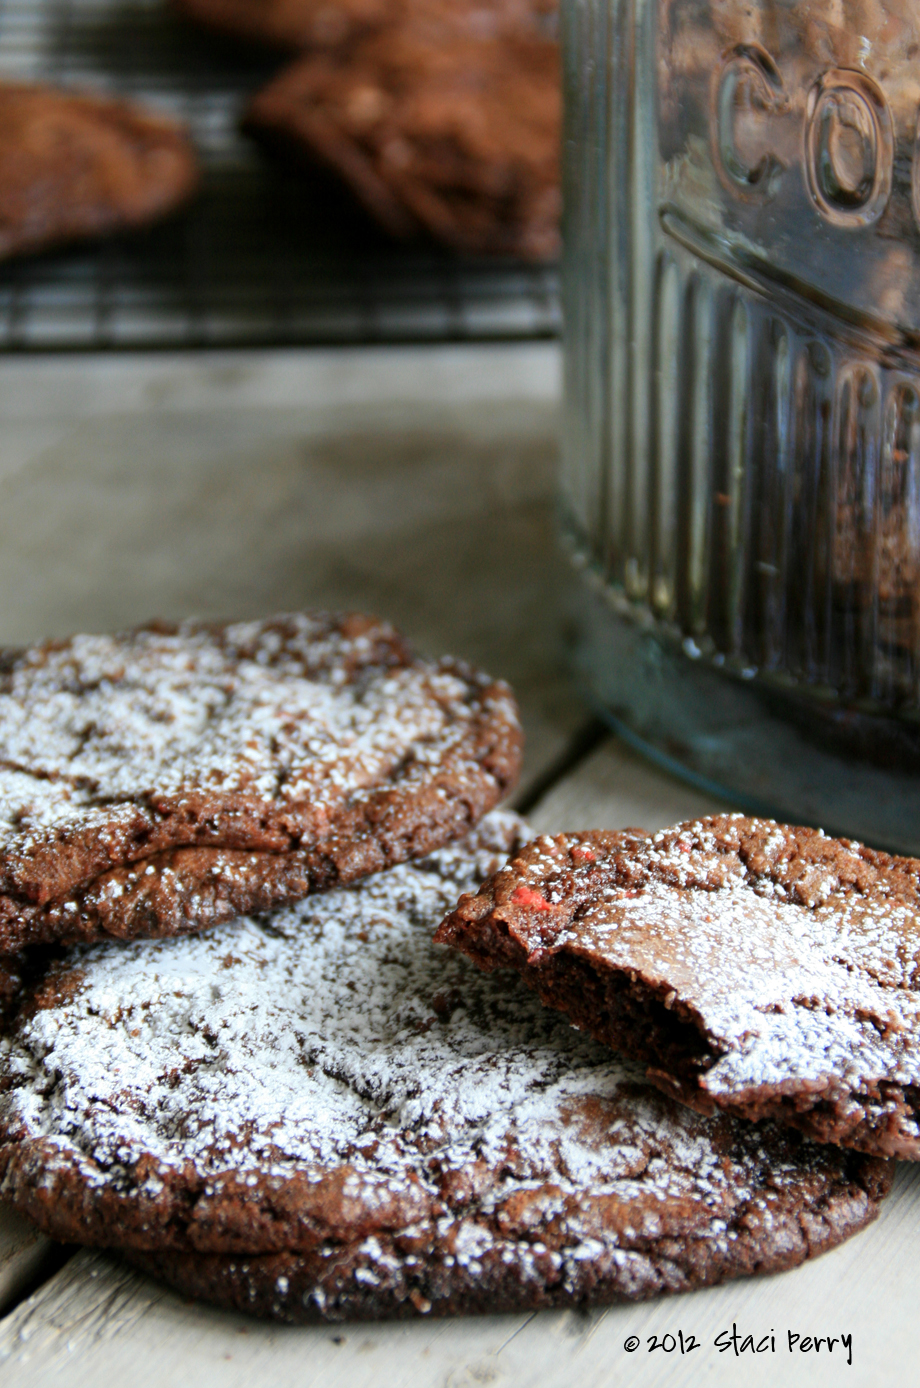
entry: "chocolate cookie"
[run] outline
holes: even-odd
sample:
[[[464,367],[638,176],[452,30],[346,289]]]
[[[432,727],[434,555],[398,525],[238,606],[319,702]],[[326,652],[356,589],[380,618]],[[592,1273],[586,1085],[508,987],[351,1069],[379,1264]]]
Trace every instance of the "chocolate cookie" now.
[[[173,0],[173,7],[186,17],[204,28],[241,41],[294,52],[313,47],[328,47],[347,42],[386,23],[397,0]]]
[[[520,733],[509,687],[457,661],[427,662],[413,658],[401,636],[370,617],[296,614],[224,627],[193,622],[155,625],[117,636],[79,636],[4,655],[0,662],[0,955],[43,941],[162,935],[194,931],[249,910],[263,910],[423,854],[461,835],[507,792],[519,771]]]
[[[417,22],[394,26],[343,51],[305,59],[288,68],[253,100],[243,126],[268,146],[325,165],[342,177],[362,204],[388,233],[403,240],[426,234],[458,252],[542,259],[554,256],[559,249],[559,153],[561,100],[557,48],[552,40],[507,33],[484,38],[455,32],[448,39]]]
[[[486,37],[505,30],[544,31],[551,27],[556,8],[555,0],[173,0],[174,7],[197,24],[227,36],[288,51],[333,47],[348,43],[411,17],[424,19]]]
[[[484,969],[513,966],[548,1005],[565,1011],[579,1027],[645,1065],[649,1080],[704,1113],[719,1110],[791,1124],[819,1141],[840,1143],[883,1156],[920,1158],[920,861],[891,856],[811,830],[728,814],[654,833],[600,831],[539,838],[446,919],[435,937],[462,950]]]
[[[60,244],[148,224],[169,213],[188,199],[198,184],[197,163],[185,129],[177,123],[121,100],[5,82],[0,83],[0,258],[38,251]]]
[[[841,1241],[872,1218],[890,1180],[890,1165],[836,1148],[822,1148],[778,1127],[701,1117],[647,1086],[636,1068],[574,1030],[523,988],[488,976],[432,943],[432,929],[461,891],[473,887],[522,841],[521,821],[501,813],[488,816],[463,844],[260,919],[241,919],[188,939],[81,947],[31,993],[1,1051],[0,1190],[55,1237],[128,1250],[128,1256],[193,1294],[285,1319],[518,1309],[647,1296],[793,1265]]]

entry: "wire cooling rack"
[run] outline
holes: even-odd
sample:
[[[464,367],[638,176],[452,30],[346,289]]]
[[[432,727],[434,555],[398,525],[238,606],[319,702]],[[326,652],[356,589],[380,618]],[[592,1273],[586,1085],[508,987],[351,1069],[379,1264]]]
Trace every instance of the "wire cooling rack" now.
[[[445,254],[397,249],[380,238],[333,183],[271,167],[237,129],[240,114],[250,95],[279,67],[279,60],[255,56],[197,32],[168,11],[167,0],[0,0],[0,78],[44,81],[135,98],[188,122],[204,168],[204,189],[187,212],[147,232],[116,237],[98,245],[0,265],[0,351],[276,345],[543,337],[559,331],[558,277],[553,267],[454,258]]]

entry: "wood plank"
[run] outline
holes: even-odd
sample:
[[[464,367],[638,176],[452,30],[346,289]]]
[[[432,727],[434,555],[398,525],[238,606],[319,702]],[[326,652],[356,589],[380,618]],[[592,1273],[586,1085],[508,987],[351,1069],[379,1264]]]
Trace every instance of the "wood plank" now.
[[[493,343],[471,347],[458,344],[330,348],[180,351],[91,354],[5,355],[0,381],[0,415],[5,425],[0,441],[0,475],[9,470],[9,463],[33,459],[42,440],[11,439],[6,426],[72,429],[80,421],[119,414],[209,413],[214,418],[241,412],[307,410],[321,432],[347,432],[354,425],[353,412],[371,408],[376,418],[385,412],[400,417],[432,402],[454,407],[458,417],[466,418],[487,402],[556,406],[560,394],[561,356],[558,344],[547,342]]]
[[[576,771],[551,789],[528,815],[528,820],[538,833],[557,833],[566,830],[637,827],[653,831],[684,820],[729,810],[734,807],[663,772],[612,735],[577,767]]]

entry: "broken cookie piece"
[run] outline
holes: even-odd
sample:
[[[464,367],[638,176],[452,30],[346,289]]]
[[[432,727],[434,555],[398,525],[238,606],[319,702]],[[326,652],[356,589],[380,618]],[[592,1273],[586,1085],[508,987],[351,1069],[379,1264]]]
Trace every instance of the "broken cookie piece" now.
[[[596,831],[538,838],[444,921],[435,938],[458,948],[483,968],[512,967],[552,1007],[565,1011],[578,1027],[642,1064],[655,1085],[705,1114],[723,1111],[750,1119],[774,1118],[815,1138],[883,1156],[920,1159],[920,861],[892,856],[817,831],[727,814],[684,824],[657,833]]]

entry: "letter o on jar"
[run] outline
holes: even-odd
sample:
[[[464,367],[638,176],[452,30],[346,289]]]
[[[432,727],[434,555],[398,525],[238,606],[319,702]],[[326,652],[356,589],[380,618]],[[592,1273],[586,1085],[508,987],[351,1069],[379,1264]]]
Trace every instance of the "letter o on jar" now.
[[[745,114],[769,116],[784,112],[788,106],[780,74],[770,54],[757,43],[736,45],[714,77],[711,102],[711,145],[714,164],[721,181],[730,191],[749,201],[763,201],[775,193],[784,165],[772,152],[765,152],[752,163],[740,152],[738,138],[739,128]]]
[[[854,229],[867,226],[878,220],[887,205],[891,191],[894,145],[891,115],[883,93],[876,83],[860,72],[836,68],[822,75],[809,92],[805,133],[805,168],[809,194],[824,218],[837,227]]]

